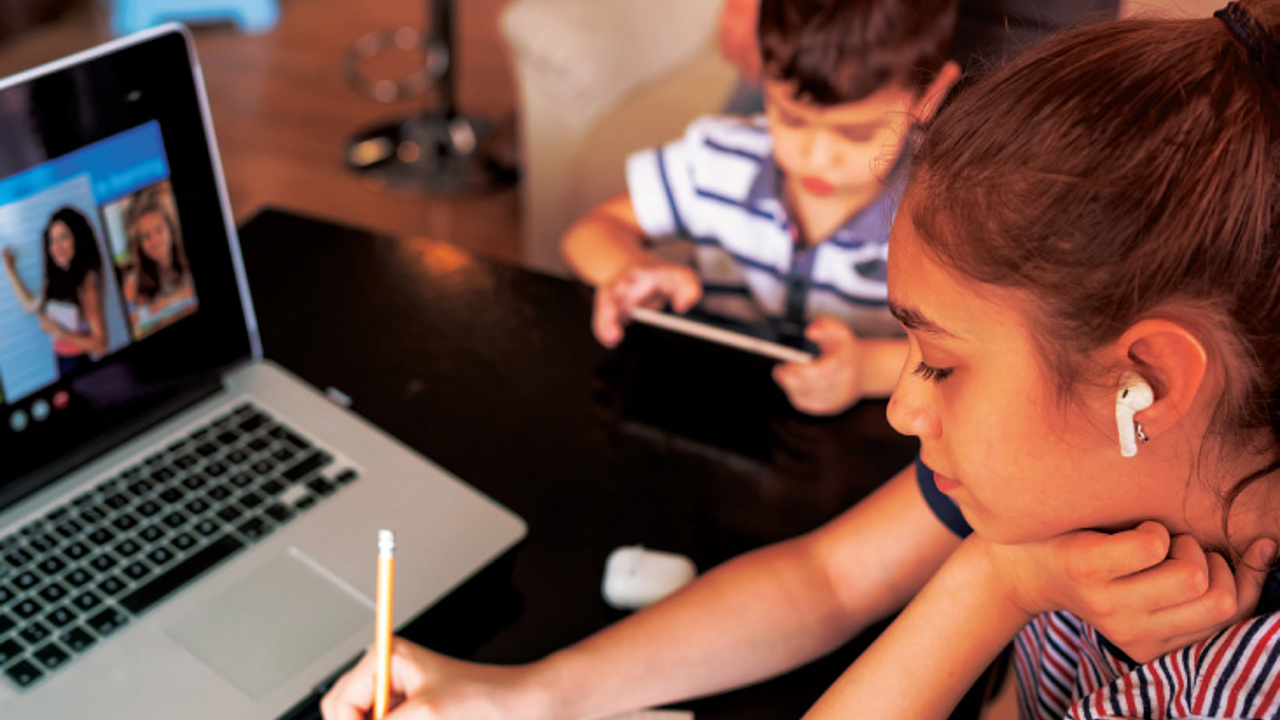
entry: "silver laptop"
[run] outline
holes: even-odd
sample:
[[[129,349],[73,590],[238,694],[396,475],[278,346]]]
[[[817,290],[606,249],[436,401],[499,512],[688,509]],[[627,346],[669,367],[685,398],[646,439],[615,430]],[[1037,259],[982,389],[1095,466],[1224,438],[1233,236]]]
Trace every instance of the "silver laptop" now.
[[[521,519],[263,358],[192,43],[182,27],[167,25],[0,82],[0,540],[0,718],[275,718],[372,642],[377,528],[397,532],[396,623],[405,622],[518,542],[527,530]]]

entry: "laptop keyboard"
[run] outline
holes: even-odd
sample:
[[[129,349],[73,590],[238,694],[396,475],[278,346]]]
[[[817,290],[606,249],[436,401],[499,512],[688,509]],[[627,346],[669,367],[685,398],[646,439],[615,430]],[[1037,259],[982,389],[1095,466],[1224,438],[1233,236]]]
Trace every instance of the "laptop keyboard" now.
[[[205,571],[271,533],[359,477],[354,469],[337,464],[331,454],[247,402],[7,536],[0,537],[0,673],[22,689],[54,672]]]

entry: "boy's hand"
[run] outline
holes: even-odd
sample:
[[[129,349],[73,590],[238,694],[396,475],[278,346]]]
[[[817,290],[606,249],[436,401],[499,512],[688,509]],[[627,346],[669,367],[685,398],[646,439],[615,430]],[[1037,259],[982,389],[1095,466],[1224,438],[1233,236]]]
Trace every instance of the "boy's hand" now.
[[[782,388],[793,406],[802,412],[813,415],[832,415],[842,412],[858,402],[863,395],[858,339],[847,325],[830,317],[818,317],[805,329],[805,336],[820,347],[820,355],[811,363],[784,363],[775,367],[773,373],[775,380]]]
[[[1191,535],[1170,537],[1163,524],[1148,520],[1134,529],[1113,534],[1090,531],[1073,532],[1041,543],[1002,547],[1001,554],[1021,554],[1012,561],[1021,564],[1018,574],[1019,605],[1030,614],[1064,608],[1088,622],[1140,664],[1198,641],[1251,615],[1258,601],[1269,566],[1276,552],[1272,540],[1258,539],[1247,550],[1234,575],[1221,555],[1203,550]]]
[[[663,262],[655,262],[631,266],[612,280],[597,287],[594,301],[593,331],[598,340],[607,347],[614,347],[624,336],[623,324],[629,319],[629,309],[639,306],[658,308],[667,300],[676,312],[684,312],[694,305],[702,296],[702,285],[695,271],[687,266]]]

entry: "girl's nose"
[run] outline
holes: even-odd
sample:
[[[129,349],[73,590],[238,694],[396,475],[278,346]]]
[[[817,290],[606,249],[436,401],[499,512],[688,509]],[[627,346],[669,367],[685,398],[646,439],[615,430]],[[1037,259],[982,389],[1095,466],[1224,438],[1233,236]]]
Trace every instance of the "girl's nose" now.
[[[911,376],[910,371],[905,368],[888,403],[887,416],[890,425],[901,434],[927,439],[937,438],[940,434],[941,426],[928,398],[932,393],[927,381]]]

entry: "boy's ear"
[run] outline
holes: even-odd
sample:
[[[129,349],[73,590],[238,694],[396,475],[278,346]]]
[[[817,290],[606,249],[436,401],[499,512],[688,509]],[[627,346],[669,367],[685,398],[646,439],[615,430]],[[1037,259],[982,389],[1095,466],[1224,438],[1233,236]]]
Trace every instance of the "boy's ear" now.
[[[1137,414],[1148,436],[1159,437],[1192,410],[1196,397],[1205,382],[1209,367],[1208,354],[1202,341],[1182,325],[1163,319],[1147,319],[1137,323],[1121,336],[1118,347],[1125,355],[1125,362],[1150,384],[1154,392],[1154,404]]]
[[[918,95],[913,103],[911,110],[916,122],[921,124],[928,123],[936,113],[951,90],[961,78],[961,69],[955,61],[947,61],[939,71],[933,81]]]

